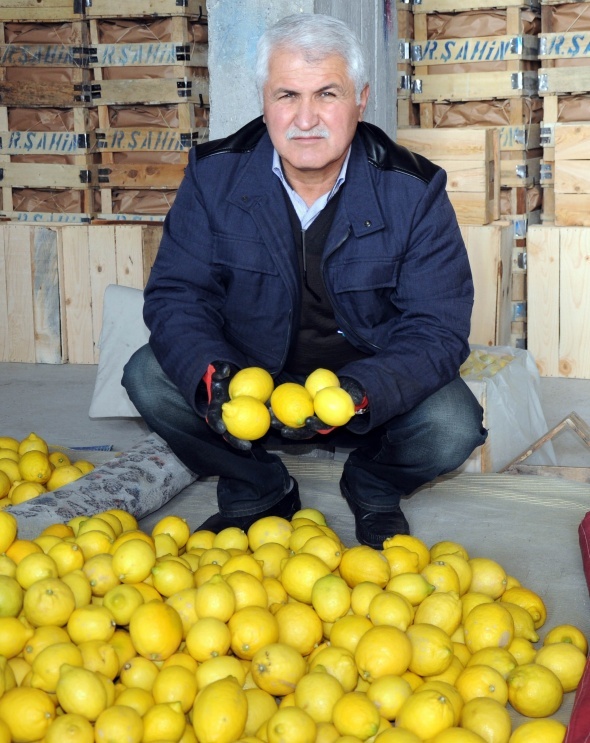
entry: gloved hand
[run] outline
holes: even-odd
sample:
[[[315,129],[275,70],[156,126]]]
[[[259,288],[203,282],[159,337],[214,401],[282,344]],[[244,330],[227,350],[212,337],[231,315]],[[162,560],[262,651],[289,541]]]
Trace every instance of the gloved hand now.
[[[229,393],[229,385],[232,378],[237,372],[238,368],[229,362],[219,361],[214,361],[208,367],[203,379],[206,387],[208,398],[208,405],[206,415],[206,420],[211,429],[222,436],[225,441],[235,448],[245,451],[251,449],[251,442],[234,436],[228,432],[222,417],[222,405],[230,400]]]
[[[279,431],[283,437],[293,440],[306,440],[311,438],[318,434],[327,434],[336,429],[322,421],[316,414],[307,418],[303,427],[295,428],[287,426],[280,421],[275,415],[269,405],[269,409],[271,417],[271,426]],[[345,390],[351,397],[355,406],[355,414],[362,414],[366,412],[368,408],[368,400],[365,392],[357,381],[351,378],[345,377],[339,378],[341,388]]]

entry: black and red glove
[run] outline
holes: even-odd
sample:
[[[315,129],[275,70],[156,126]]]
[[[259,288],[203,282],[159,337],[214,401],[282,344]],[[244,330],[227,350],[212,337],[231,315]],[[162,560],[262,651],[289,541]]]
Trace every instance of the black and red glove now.
[[[239,370],[236,366],[228,362],[220,361],[213,361],[208,367],[203,379],[207,391],[208,403],[206,414],[206,421],[212,430],[221,435],[225,441],[235,448],[245,451],[251,449],[251,442],[234,436],[228,432],[222,417],[222,405],[230,400],[229,391],[229,385],[232,378]]]
[[[306,418],[304,426],[297,428],[290,427],[283,424],[274,414],[269,404],[269,409],[271,417],[271,426],[280,431],[281,435],[286,438],[297,441],[310,439],[317,434],[325,435],[335,430],[335,427],[331,427],[315,415]],[[365,392],[357,381],[351,378],[345,377],[340,377],[340,387],[346,391],[351,397],[355,406],[355,414],[362,414],[366,412],[368,408],[368,400]]]

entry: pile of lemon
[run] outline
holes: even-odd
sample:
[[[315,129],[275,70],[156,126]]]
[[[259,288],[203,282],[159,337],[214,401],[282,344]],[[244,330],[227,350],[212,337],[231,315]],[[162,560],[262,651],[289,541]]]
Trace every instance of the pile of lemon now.
[[[60,451],[50,452],[46,440],[33,433],[21,440],[8,436],[0,436],[0,508],[22,503],[49,491],[53,491],[83,476],[95,468],[90,461],[80,459],[72,463],[67,455]]]
[[[305,508],[288,521],[278,517],[262,517],[245,532],[237,528],[191,533],[185,519],[173,515],[162,518],[149,533],[140,529],[134,516],[117,508],[51,525],[33,540],[19,539],[16,519],[7,511],[0,511],[0,743],[158,743],[359,743],[562,743],[566,727],[552,716],[581,680],[588,650],[585,635],[572,624],[555,626],[541,639],[538,633],[547,618],[543,599],[488,557],[470,557],[461,544],[443,540],[429,547],[416,536],[398,535],[386,541],[380,551],[364,546],[346,547],[318,510]],[[530,719],[513,727],[510,707]]]
[[[270,428],[271,421],[268,404],[276,418],[286,426],[293,428],[303,428],[308,417],[315,415],[330,427],[345,426],[355,413],[355,405],[349,393],[342,389],[337,375],[332,371],[321,368],[316,369],[307,376],[303,385],[287,381],[275,387],[273,378],[268,371],[259,367],[247,367],[237,372],[231,380],[228,391],[230,400],[222,405],[222,418],[230,434],[245,440],[255,440],[264,436]]]

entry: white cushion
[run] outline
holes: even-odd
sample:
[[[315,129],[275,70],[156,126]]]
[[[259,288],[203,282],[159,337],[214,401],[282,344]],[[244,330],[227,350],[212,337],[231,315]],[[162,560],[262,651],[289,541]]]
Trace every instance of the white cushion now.
[[[121,383],[124,365],[136,350],[147,343],[149,338],[149,331],[143,320],[143,290],[117,285],[109,285],[105,290],[103,306],[103,319],[99,345],[100,353],[96,381],[89,412],[90,418],[123,417],[141,417]]]

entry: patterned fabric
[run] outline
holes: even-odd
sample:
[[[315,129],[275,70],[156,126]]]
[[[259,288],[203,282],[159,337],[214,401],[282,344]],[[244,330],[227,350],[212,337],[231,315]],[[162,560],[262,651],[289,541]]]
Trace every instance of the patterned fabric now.
[[[18,538],[33,539],[48,525],[58,522],[65,522],[78,515],[92,515],[110,508],[119,508],[129,511],[138,519],[156,510],[166,503],[197,479],[176,457],[165,442],[155,434],[151,434],[127,451],[100,465],[84,477],[57,490],[30,500],[8,509],[18,520]]]

